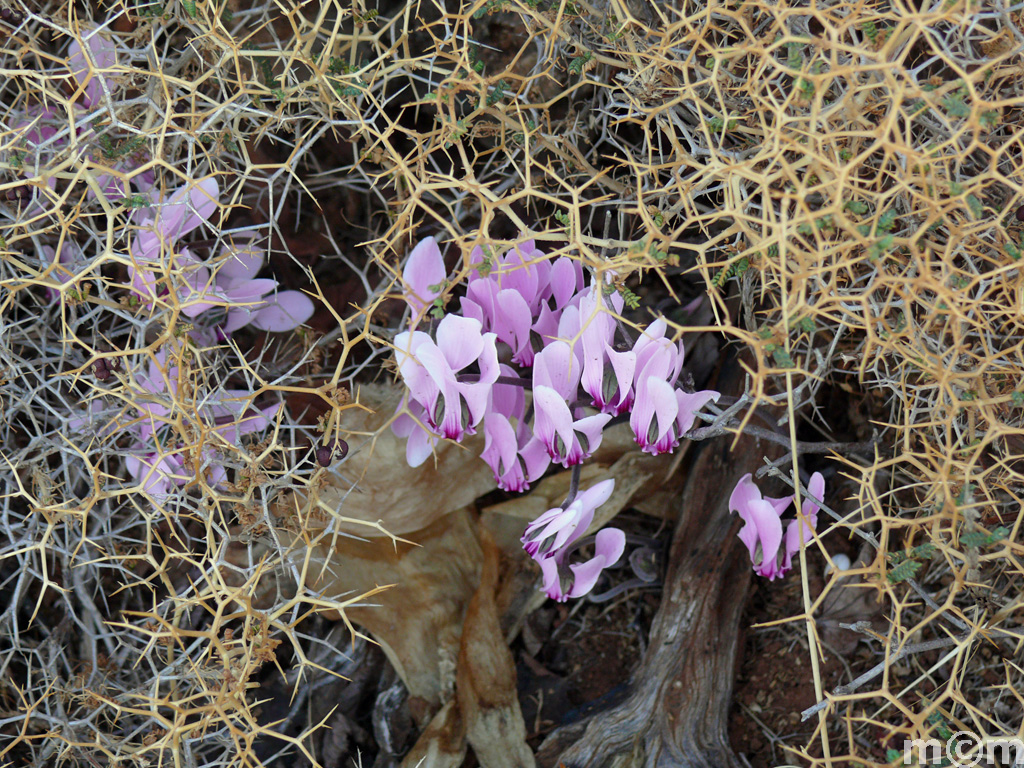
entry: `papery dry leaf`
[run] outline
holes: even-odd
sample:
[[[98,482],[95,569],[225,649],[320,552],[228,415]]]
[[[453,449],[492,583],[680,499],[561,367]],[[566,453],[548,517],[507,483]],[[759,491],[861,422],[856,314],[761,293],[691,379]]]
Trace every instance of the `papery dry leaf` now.
[[[415,468],[409,468],[406,458],[406,440],[395,436],[387,425],[400,399],[397,387],[366,386],[359,389],[359,403],[373,412],[357,407],[345,408],[340,417],[340,429],[349,445],[349,455],[326,478],[326,483],[317,490],[287,494],[274,505],[282,514],[295,515],[313,528],[317,519],[338,521],[338,530],[364,537],[384,536],[384,532],[371,527],[379,523],[383,530],[396,536],[424,529],[445,514],[468,504],[496,488],[492,471],[479,457],[484,443],[482,435],[468,436],[461,444],[443,440],[437,445],[434,458]]]
[[[459,705],[466,723],[467,737],[480,763],[491,768],[532,768],[535,764],[532,752],[526,744],[526,731],[517,695],[515,665],[502,635],[495,599],[498,583],[499,551],[486,528],[480,527],[483,557],[483,570],[480,585],[468,608],[462,636],[457,677],[457,693]]]
[[[383,585],[394,585],[374,596],[372,603],[347,607],[344,613],[349,620],[367,629],[380,644],[412,695],[425,700],[431,717],[451,695],[465,610],[479,582],[482,556],[471,512],[464,509],[441,517],[423,531],[407,534],[407,542],[394,543],[388,539],[361,540],[340,538],[331,552],[317,546],[311,559],[314,563],[327,561],[323,576],[313,578],[320,568],[310,568],[311,586],[327,596],[358,595]]]
[[[447,703],[433,718],[403,762],[401,768],[459,768],[463,763],[467,750],[464,724],[457,702],[453,700]]]

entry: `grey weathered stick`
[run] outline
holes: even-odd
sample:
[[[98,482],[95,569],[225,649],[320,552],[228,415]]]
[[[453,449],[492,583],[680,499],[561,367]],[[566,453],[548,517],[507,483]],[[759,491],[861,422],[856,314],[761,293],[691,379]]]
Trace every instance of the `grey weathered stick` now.
[[[729,492],[736,482],[760,463],[764,454],[778,454],[780,448],[744,434],[731,451],[731,439],[704,443],[691,449],[696,455],[687,472],[688,478],[669,555],[669,566],[661,606],[653,624],[648,650],[630,685],[631,693],[621,705],[555,731],[540,748],[537,764],[551,768],[603,768],[626,764],[640,768],[739,768],[743,764],[730,748],[727,727],[739,639],[739,626],[752,571],[748,553],[736,536],[735,518],[728,513]],[[721,382],[722,388],[736,387],[736,378]]]

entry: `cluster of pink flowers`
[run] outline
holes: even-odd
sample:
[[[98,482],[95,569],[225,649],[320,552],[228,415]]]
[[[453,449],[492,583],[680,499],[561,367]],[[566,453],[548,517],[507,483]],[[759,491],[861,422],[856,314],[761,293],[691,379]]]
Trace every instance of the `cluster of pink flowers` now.
[[[447,271],[437,242],[428,237],[412,251],[404,271],[405,298],[412,311],[411,325],[394,339],[399,372],[409,391],[392,429],[407,440],[407,458],[412,467],[423,463],[441,438],[458,441],[482,428],[486,439],[482,457],[492,469],[499,488],[523,492],[554,463],[575,468],[599,448],[605,426],[628,412],[636,443],[651,455],[672,451],[694,424],[696,412],[720,395],[712,391],[688,393],[676,388],[684,360],[682,346],[666,338],[667,325],[662,319],[652,323],[635,341],[620,333],[616,317],[624,302],[610,285],[594,280],[586,287],[581,264],[565,257],[550,260],[530,240],[490,258],[480,247],[471,252],[468,265],[473,269],[461,301],[461,314],[448,314],[438,322],[433,335],[418,329],[445,287]],[[603,568],[617,561],[626,545],[621,530],[600,531],[595,542],[597,554],[587,563],[570,565],[567,558],[592,520],[595,508],[608,498],[612,487],[602,483],[546,513],[529,527],[522,541],[541,567],[549,596],[561,600],[589,593]],[[524,389],[533,391],[529,404]]]
[[[286,331],[294,329],[311,317],[314,307],[309,297],[298,291],[277,291],[277,280],[256,277],[264,262],[263,250],[252,244],[255,233],[236,234],[236,242],[226,248],[224,260],[215,271],[194,256],[179,240],[209,220],[218,206],[219,187],[215,177],[190,183],[173,192],[166,201],[147,211],[130,248],[132,264],[129,268],[133,291],[144,303],[152,305],[172,288],[158,289],[157,267],[180,280],[174,289],[178,305],[195,326],[191,336],[198,344],[209,345],[224,341],[233,332],[247,325],[268,331]]]
[[[243,389],[221,389],[205,395],[193,410],[180,410],[184,404],[179,401],[179,367],[168,359],[166,348],[157,353],[144,372],[137,374],[135,380],[139,389],[132,403],[136,416],[125,425],[110,424],[101,430],[103,436],[126,434],[132,440],[126,460],[129,475],[141,489],[157,503],[163,503],[174,489],[196,479],[201,470],[210,486],[224,490],[228,473],[218,457],[217,446],[238,446],[243,434],[266,430],[281,407],[280,403],[257,409],[248,405],[253,393]],[[205,436],[204,447],[197,457],[176,435],[171,422],[180,422],[187,432]],[[103,408],[102,402],[93,401],[88,415],[71,419],[68,424],[71,429],[84,428]],[[111,374],[107,368],[105,378]]]
[[[819,506],[813,499],[805,499],[801,506],[801,515],[794,519],[783,529],[782,515],[794,500],[794,496],[779,498],[764,497],[753,481],[751,474],[746,474],[737,484],[730,498],[730,511],[738,513],[745,524],[738,535],[748,549],[756,573],[771,580],[784,575],[792,568],[793,556],[812,539],[816,528]],[[819,473],[813,473],[808,486],[808,492],[817,500],[823,499],[825,488],[824,477]]]

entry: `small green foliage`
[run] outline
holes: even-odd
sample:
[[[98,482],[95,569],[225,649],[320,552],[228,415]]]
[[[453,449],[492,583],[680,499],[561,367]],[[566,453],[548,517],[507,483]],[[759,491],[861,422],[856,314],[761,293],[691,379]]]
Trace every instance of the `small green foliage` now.
[[[976,531],[964,534],[960,536],[960,542],[962,546],[969,547],[984,547],[991,546],[1003,540],[1009,535],[1009,530],[1001,526],[988,533],[981,531]]]
[[[971,211],[971,212],[975,219],[978,219],[982,217],[984,213],[984,207],[980,200],[974,194],[969,194],[966,198],[967,204]]]
[[[733,277],[738,277],[746,272],[750,265],[748,257],[743,257],[733,261],[725,267],[717,272],[712,278],[712,282],[716,287],[721,288],[727,280]]]
[[[124,199],[123,203],[126,208],[133,209],[150,207],[152,203],[150,199],[144,195],[134,195]]]
[[[649,241],[648,238],[643,238],[630,247],[630,252],[641,253],[645,253],[650,256],[656,261],[661,262],[666,262],[669,258],[669,254],[665,251],[661,250],[653,240]]]
[[[197,5],[196,0],[181,0],[181,5],[189,17],[193,18],[197,18]]]
[[[1024,407],[1024,392],[1014,391],[1011,395],[1011,401],[1014,407]]]
[[[877,40],[879,31],[873,20],[867,20],[860,25],[860,29],[871,42],[873,45],[877,43]]]
[[[890,232],[893,228],[898,215],[896,211],[891,209],[879,216],[877,225],[877,229],[884,232]]]
[[[508,85],[506,81],[503,79],[497,82],[487,96],[486,101],[487,106],[492,106],[502,100],[505,96],[507,91]]]
[[[122,158],[135,152],[145,144],[146,140],[146,136],[142,135],[137,135],[123,142],[119,142],[116,146],[105,136],[98,137],[102,152],[107,158],[114,159]]]
[[[813,226],[807,222],[800,223],[797,228],[799,233],[806,236],[811,236],[816,231],[827,230],[831,230],[835,228],[834,221],[832,215],[828,214],[815,220]]]
[[[505,10],[507,6],[507,0],[489,0],[481,8],[474,13],[474,19],[480,19],[485,17],[485,16]]]
[[[571,228],[571,218],[569,214],[565,212],[559,211],[554,212],[554,218],[563,226],[567,228]]]
[[[635,310],[639,308],[640,304],[640,298],[633,292],[628,287],[622,286],[619,292],[623,299],[624,305],[630,309]]]
[[[787,67],[791,69],[799,71],[801,69],[803,62],[803,57],[801,51],[802,47],[800,43],[792,42],[786,45],[787,53]]]
[[[133,12],[140,17],[145,18],[157,18],[163,16],[165,12],[165,7],[163,3],[154,1],[140,3],[134,8]]]
[[[889,571],[887,578],[890,583],[895,584],[914,577],[923,564],[913,559],[907,559]]]
[[[928,542],[917,546],[911,550],[910,555],[912,557],[920,559],[929,559],[935,554],[936,548],[934,544]]]
[[[966,483],[963,487],[957,497],[955,502],[958,508],[963,507],[967,504],[975,489],[974,483]]]
[[[452,131],[444,145],[446,149],[451,147],[455,143],[459,141],[465,136],[469,129],[469,118],[467,117],[456,121],[452,128]]]
[[[899,750],[891,748],[886,749],[886,761],[889,763],[893,763],[904,759],[904,753]]]
[[[956,91],[950,93],[940,102],[943,109],[949,116],[962,118],[970,115],[971,111],[970,106],[966,103],[967,91],[966,86],[963,86]]]
[[[804,333],[813,333],[816,327],[813,318],[810,316],[805,316],[795,322],[795,326]]]
[[[536,122],[531,119],[527,119],[525,123],[526,132],[516,132],[511,136],[514,143],[521,145],[525,144],[525,139],[526,135],[533,132],[536,128]]]
[[[717,133],[721,133],[735,129],[738,124],[737,119],[730,119],[726,122],[723,118],[717,116],[713,116],[707,119],[707,123],[712,132]]]
[[[573,74],[582,74],[587,64],[593,58],[593,54],[589,51],[585,51],[572,59],[568,66],[568,71]]]
[[[482,245],[481,249],[483,257],[480,263],[476,265],[475,269],[481,278],[485,278],[489,276],[493,268],[495,257],[494,249],[489,245]]]
[[[1001,121],[1001,111],[997,109],[995,110],[989,110],[982,112],[979,118],[979,121],[982,126],[990,129],[998,126]]]
[[[795,364],[791,356],[783,346],[775,346],[771,353],[776,366],[783,369],[794,368]]]

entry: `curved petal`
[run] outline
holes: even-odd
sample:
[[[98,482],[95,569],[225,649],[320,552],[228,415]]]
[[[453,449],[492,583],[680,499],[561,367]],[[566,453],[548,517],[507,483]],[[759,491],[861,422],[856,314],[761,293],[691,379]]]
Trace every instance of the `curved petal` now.
[[[636,398],[630,420],[636,442],[644,452],[656,455],[673,450],[677,442],[672,430],[679,408],[674,389],[664,380],[651,376],[638,385]]]
[[[825,492],[825,481],[823,475],[816,471],[811,478],[807,489],[813,498],[823,501]],[[816,520],[817,513],[820,509],[819,505],[810,499],[804,499],[801,508],[803,516],[809,520]]]
[[[91,62],[87,59],[79,40],[74,40],[68,48],[68,67],[80,85],[85,85],[85,94],[81,104],[88,109],[97,103],[102,92],[100,83],[101,71],[108,69],[116,64],[116,46],[100,34],[98,29],[93,29],[85,39],[88,55]]]
[[[533,321],[533,317],[527,301],[518,291],[507,289],[497,293],[497,307],[499,311],[494,317],[491,329],[496,335],[498,339],[508,344],[513,350],[512,361],[518,364],[531,365],[534,355],[530,342],[530,333]]]
[[[777,513],[770,503],[762,500],[749,502],[739,513],[746,523],[739,533],[739,538],[747,547],[756,572],[769,578],[774,578],[778,573],[777,559],[783,536],[782,523]]]
[[[527,482],[527,486],[541,477],[547,470],[550,465],[550,457],[543,443],[531,435],[524,445],[518,451],[524,465]]]
[[[594,588],[601,573],[604,569],[615,564],[624,552],[626,541],[624,532],[614,528],[606,528],[598,532],[595,538],[595,556],[586,562],[569,566],[574,576],[573,584],[567,595],[570,598],[577,598],[587,594]]]
[[[602,413],[576,420],[573,425],[574,443],[564,460],[563,465],[567,467],[580,463],[598,450],[603,438],[603,429],[611,419],[612,415]]]
[[[576,439],[573,429],[573,419],[565,400],[553,388],[543,385],[534,387],[533,400],[536,411],[534,422],[534,434],[545,446],[553,460],[560,461],[563,457],[563,450],[570,449]],[[561,441],[561,446],[556,442],[556,438]]]
[[[307,321],[312,315],[314,311],[313,303],[308,296],[297,291],[284,291],[269,299],[267,306],[255,312],[250,320],[250,324],[261,330],[278,332],[292,330]]]
[[[581,370],[579,362],[567,343],[563,341],[553,341],[535,356],[533,367],[533,383],[535,390],[539,386],[550,387],[565,401],[575,400]]]
[[[581,263],[564,256],[555,260],[551,267],[550,278],[550,292],[556,306],[567,306],[571,299],[583,286],[583,276]]]
[[[217,272],[218,280],[224,282],[250,280],[256,277],[264,262],[264,252],[261,248],[254,246],[243,247],[235,244],[228,251],[228,256],[220,266]]]
[[[484,349],[485,344],[481,325],[478,321],[449,314],[437,326],[437,346],[452,371],[460,371],[479,359]]]
[[[409,256],[402,274],[403,283],[405,287],[404,298],[415,314],[419,314],[426,306],[431,304],[440,294],[441,288],[447,277],[447,271],[437,241],[432,237],[426,237],[418,243]]]
[[[156,231],[169,243],[174,243],[209,219],[217,209],[219,202],[219,186],[215,177],[210,177],[201,181],[190,183],[178,189],[159,209],[156,221]]]
[[[677,429],[680,435],[687,433],[692,428],[696,418],[696,413],[711,401],[718,402],[721,393],[708,390],[692,393],[686,393],[680,390],[676,390],[676,396],[678,403]]]
[[[497,481],[513,464],[518,464],[517,457],[518,446],[514,429],[506,417],[498,413],[490,412],[484,417],[485,446],[480,457],[491,467]]]

